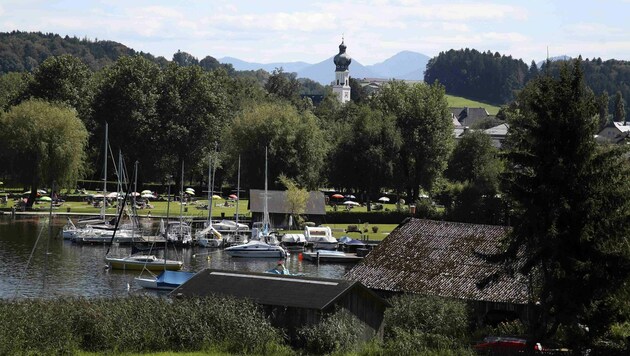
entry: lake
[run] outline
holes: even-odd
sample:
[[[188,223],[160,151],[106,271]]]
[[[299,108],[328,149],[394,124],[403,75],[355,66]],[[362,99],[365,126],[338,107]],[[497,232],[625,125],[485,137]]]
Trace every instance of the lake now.
[[[145,290],[137,286],[133,279],[141,274],[137,271],[107,270],[104,260],[108,247],[103,245],[77,245],[60,237],[60,232],[68,217],[60,215],[53,217],[52,225],[48,223],[48,216],[23,216],[19,215],[14,218],[6,214],[0,216],[0,299],[23,298],[90,297],[105,297],[124,296],[132,294],[165,294],[161,292]],[[169,249],[167,253],[169,259],[182,258],[184,262],[184,270],[194,272],[207,268],[256,272],[262,272],[276,266],[277,259],[254,259],[232,258],[219,249],[194,248]],[[292,253],[284,265],[293,273],[302,273],[307,276],[327,278],[341,278],[351,266],[342,264],[323,264],[317,265],[309,261],[299,261],[297,253]],[[109,254],[115,256],[129,255],[131,248],[127,246],[112,246]],[[148,219],[142,219],[143,228],[154,229],[160,221]],[[49,230],[53,231],[50,239]]]

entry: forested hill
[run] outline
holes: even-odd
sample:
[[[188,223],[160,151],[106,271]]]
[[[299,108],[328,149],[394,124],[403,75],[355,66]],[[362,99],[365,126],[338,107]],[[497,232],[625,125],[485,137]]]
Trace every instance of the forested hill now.
[[[428,62],[425,74],[425,82],[432,83],[437,80],[445,86],[447,93],[494,104],[503,104],[513,100],[515,91],[523,88],[528,76],[528,66],[520,59],[515,59],[510,56],[500,55],[499,53],[483,52],[468,48],[460,50],[450,50],[446,52],[442,52]]]
[[[57,56],[65,54],[70,54],[80,59],[92,69],[96,70],[113,63],[120,57],[126,55],[141,55],[149,59],[160,62],[156,58],[149,54],[138,52],[117,42],[82,39],[67,36],[63,37],[50,33],[13,31],[0,33],[0,73],[31,71],[47,58],[51,56]]]
[[[558,76],[561,67],[571,58],[557,59],[548,63],[544,62],[540,69],[534,61],[528,66],[521,59],[517,59],[497,53],[481,52],[474,49],[463,49],[443,52],[429,61],[425,75],[425,81],[430,84],[437,80],[444,85],[448,94],[459,96],[497,105],[506,104],[515,99],[515,94],[524,87],[527,82],[547,70],[552,76]],[[596,95],[608,94],[609,112],[613,112],[615,103],[612,99],[619,91],[624,99],[630,98],[630,62],[617,60],[602,61],[600,57],[592,59],[584,59],[581,66],[584,73],[584,80]]]

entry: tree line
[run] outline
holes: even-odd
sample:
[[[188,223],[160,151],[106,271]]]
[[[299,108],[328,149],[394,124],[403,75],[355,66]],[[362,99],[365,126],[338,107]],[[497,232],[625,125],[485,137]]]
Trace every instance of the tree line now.
[[[359,192],[365,200],[375,199],[385,187],[393,187],[414,199],[419,193],[419,185],[427,192],[445,167],[445,162],[453,144],[452,129],[442,86],[435,85],[394,83],[382,93],[361,104],[340,105],[330,90],[316,107],[309,98],[300,96],[302,84],[294,74],[276,70],[260,83],[258,78],[230,73],[221,66],[206,71],[194,58],[178,52],[167,66],[161,66],[143,56],[123,56],[107,67],[93,71],[77,57],[66,55],[49,57],[32,72],[12,72],[0,76],[0,105],[4,111],[2,125],[3,164],[0,168],[6,180],[33,186],[43,184],[49,186],[54,179],[59,186],[72,186],[72,179],[81,176],[96,179],[101,178],[105,124],[109,127],[109,145],[116,150],[120,150],[128,163],[140,162],[139,182],[165,182],[168,176],[179,179],[178,167],[185,162],[187,182],[203,182],[207,158],[218,147],[220,165],[216,182],[234,183],[238,156],[242,162],[242,186],[250,188],[263,187],[263,158],[265,147],[269,150],[270,186],[281,187],[276,178],[283,174],[303,188],[314,189],[331,184],[338,189]],[[66,137],[63,130],[48,130],[44,112],[60,112],[60,121],[83,127],[85,134]],[[71,175],[40,168],[71,154],[81,163]],[[29,130],[24,131],[25,116],[31,119]],[[57,147],[57,142],[67,143],[71,139],[76,141]],[[347,152],[358,153],[348,157]]]

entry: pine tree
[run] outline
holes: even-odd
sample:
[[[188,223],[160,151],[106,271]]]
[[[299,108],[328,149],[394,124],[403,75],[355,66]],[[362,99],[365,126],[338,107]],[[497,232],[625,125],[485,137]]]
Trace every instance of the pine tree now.
[[[513,213],[513,230],[509,236],[504,253],[493,256],[489,260],[507,265],[507,270],[527,276],[532,283],[532,308],[536,303],[535,312],[530,321],[531,340],[542,341],[554,334],[562,326],[575,349],[588,347],[609,330],[609,326],[621,315],[619,294],[625,291],[630,274],[630,246],[627,241],[630,231],[629,217],[630,193],[628,163],[618,151],[597,145],[594,140],[597,124],[597,109],[594,95],[584,85],[580,59],[573,66],[565,65],[558,79],[545,74],[529,83],[519,96],[519,108],[510,119],[510,134],[506,142],[508,166],[504,189]]]
[[[617,91],[615,99],[615,110],[614,121],[617,122],[624,122],[625,126],[626,118],[624,101],[620,91]]]

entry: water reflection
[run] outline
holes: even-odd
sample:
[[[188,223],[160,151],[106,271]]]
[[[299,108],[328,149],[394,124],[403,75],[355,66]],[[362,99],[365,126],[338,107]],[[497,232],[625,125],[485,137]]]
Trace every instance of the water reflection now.
[[[76,296],[93,297],[124,296],[130,294],[148,293],[155,294],[152,290],[148,292],[135,285],[133,278],[139,275],[138,271],[109,270],[105,268],[104,258],[108,247],[101,245],[78,245],[61,239],[59,234],[66,221],[64,216],[53,217],[52,226],[52,234],[53,238],[49,238],[48,216],[19,216],[13,219],[8,215],[0,216],[0,299],[17,298]],[[230,257],[221,250],[198,248],[175,249],[169,248],[167,252],[169,258],[184,259],[184,270],[195,272],[207,268],[257,272],[261,272],[274,267],[277,259],[242,259]],[[292,254],[284,264],[293,273],[302,273],[308,276],[331,278],[341,278],[351,266],[334,264],[322,264],[318,267],[310,261],[299,261],[297,254]],[[111,246],[110,255],[123,256],[130,254],[130,246]],[[153,229],[157,222],[146,219],[142,222]]]

